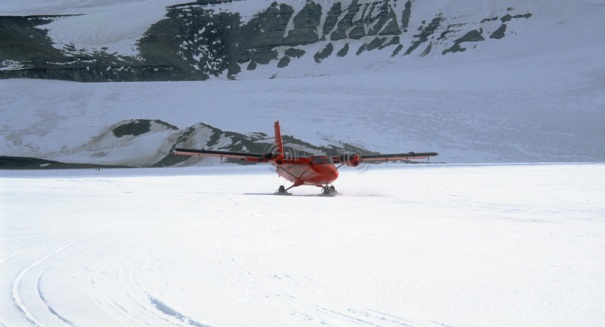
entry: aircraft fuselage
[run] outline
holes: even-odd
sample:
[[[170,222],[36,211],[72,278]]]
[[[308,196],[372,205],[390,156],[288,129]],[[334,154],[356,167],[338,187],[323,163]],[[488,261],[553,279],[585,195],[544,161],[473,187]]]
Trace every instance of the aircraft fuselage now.
[[[338,178],[338,171],[335,166],[331,157],[325,156],[310,156],[312,157],[307,157],[291,159],[287,159],[271,162],[276,168],[277,174],[282,177],[291,182],[296,186],[305,185],[323,186],[331,183]]]

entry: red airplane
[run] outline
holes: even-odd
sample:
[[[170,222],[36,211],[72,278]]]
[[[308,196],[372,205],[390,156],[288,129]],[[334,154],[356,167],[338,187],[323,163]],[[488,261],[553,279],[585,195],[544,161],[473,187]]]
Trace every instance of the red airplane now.
[[[290,195],[287,190],[303,185],[317,186],[323,189],[322,195],[334,196],[337,192],[331,183],[338,178],[338,169],[344,165],[351,167],[357,167],[360,163],[365,162],[408,161],[412,159],[423,159],[439,155],[435,152],[415,153],[414,152],[394,154],[379,154],[375,155],[345,154],[338,156],[319,155],[315,156],[297,157],[288,156],[284,151],[279,122],[277,120],[274,125],[275,135],[275,149],[268,153],[248,153],[242,152],[188,149],[178,148],[174,150],[174,155],[216,157],[239,160],[252,163],[263,163],[268,162],[275,166],[278,175],[293,183],[288,189],[281,185],[275,194]]]

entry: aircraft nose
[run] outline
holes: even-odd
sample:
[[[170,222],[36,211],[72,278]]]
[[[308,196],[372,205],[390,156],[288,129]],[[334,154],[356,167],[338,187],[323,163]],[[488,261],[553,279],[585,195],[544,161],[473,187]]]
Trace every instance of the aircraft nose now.
[[[320,175],[322,176],[323,182],[325,184],[331,183],[333,181],[337,179],[338,175],[338,171],[334,165],[328,164],[324,164],[322,165],[317,165],[313,167],[316,172]]]
[[[328,165],[330,171],[331,177],[332,175],[335,180],[338,176],[338,171],[335,166],[331,165]]]

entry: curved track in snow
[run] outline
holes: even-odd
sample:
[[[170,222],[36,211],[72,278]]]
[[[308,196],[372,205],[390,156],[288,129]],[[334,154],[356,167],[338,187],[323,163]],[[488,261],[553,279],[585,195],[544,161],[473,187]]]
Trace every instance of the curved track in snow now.
[[[3,228],[0,237],[4,254],[0,261],[0,326],[79,326],[103,323],[118,326],[170,325],[196,327],[242,325],[285,326],[403,326],[482,325],[503,324],[527,326],[542,322],[561,326],[572,322],[590,326],[605,319],[602,309],[605,225],[602,199],[605,194],[604,165],[442,166],[373,167],[361,174],[344,170],[336,186],[343,193],[333,198],[317,197],[315,188],[298,188],[290,198],[257,194],[275,188],[280,182],[263,167],[253,168],[74,171],[52,172],[12,172],[2,177]],[[46,210],[41,211],[28,204],[33,201]]]
[[[21,312],[26,320],[35,325],[46,325],[39,320],[47,320],[50,324],[55,320],[61,321],[70,325],[71,323],[54,310],[52,306],[46,301],[42,292],[41,285],[42,277],[50,265],[51,258],[76,242],[72,241],[64,245],[49,252],[41,258],[28,264],[25,268],[21,270],[12,282],[11,293],[11,298],[15,307]]]

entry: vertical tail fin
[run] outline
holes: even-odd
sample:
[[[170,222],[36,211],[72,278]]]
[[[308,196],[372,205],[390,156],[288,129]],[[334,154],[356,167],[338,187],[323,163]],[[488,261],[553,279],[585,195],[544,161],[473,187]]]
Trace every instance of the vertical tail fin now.
[[[275,155],[280,159],[283,158],[284,154],[283,146],[280,128],[279,121],[276,121],[274,125],[275,137],[275,143],[276,151]]]

